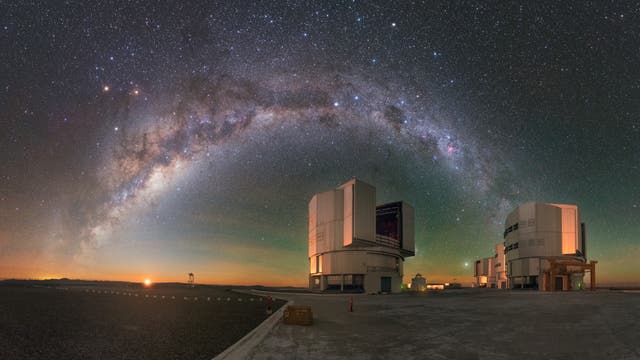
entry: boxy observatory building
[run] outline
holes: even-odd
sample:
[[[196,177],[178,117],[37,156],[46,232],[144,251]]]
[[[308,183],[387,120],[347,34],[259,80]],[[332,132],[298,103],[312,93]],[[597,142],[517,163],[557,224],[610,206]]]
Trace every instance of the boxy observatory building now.
[[[565,290],[578,290],[584,288],[583,279],[586,271],[590,272],[590,285],[593,290],[595,283],[595,266],[597,262],[592,260],[587,264],[586,251],[586,224],[581,223],[577,206],[573,205],[530,202],[519,206],[508,215],[505,223],[504,242],[496,246],[496,256],[475,261],[474,273],[476,286],[498,288],[531,288],[548,291]]]
[[[364,292],[368,293],[389,292],[399,292],[402,284],[404,258],[415,255],[414,236],[414,209],[408,204],[401,201],[376,206],[376,189],[372,185],[353,179],[335,189],[314,195],[309,204],[309,286],[312,291],[321,292]]]

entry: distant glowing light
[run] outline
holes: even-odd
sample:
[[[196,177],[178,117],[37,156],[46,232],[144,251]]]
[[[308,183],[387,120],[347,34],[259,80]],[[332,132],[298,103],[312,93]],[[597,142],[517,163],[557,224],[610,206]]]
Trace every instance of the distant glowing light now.
[[[467,263],[466,261],[464,264],[465,267],[468,267],[469,265],[468,261]]]
[[[334,104],[334,107],[338,107],[340,105],[339,102],[335,101],[337,102],[334,102],[333,106]]]
[[[136,88],[133,92],[134,95],[139,95],[140,91],[137,89]]]
[[[144,283],[145,287],[150,287],[152,282],[151,281],[151,280],[147,278],[147,279],[144,280]]]
[[[106,86],[103,86],[103,91],[106,92],[110,91],[110,87],[108,85],[104,85]]]

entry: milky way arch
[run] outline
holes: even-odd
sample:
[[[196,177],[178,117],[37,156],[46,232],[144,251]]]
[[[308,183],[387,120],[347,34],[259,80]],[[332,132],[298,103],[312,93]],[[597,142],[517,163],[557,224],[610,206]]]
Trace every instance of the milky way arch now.
[[[101,198],[105,200],[96,205],[82,239],[83,248],[99,246],[105,242],[112,227],[118,223],[131,207],[159,196],[166,185],[198,159],[210,153],[210,148],[242,139],[249,130],[277,128],[283,124],[314,124],[322,126],[328,132],[356,129],[373,129],[381,134],[404,139],[403,143],[428,155],[427,161],[438,161],[468,179],[469,192],[484,193],[491,191],[496,171],[489,154],[480,150],[475,140],[454,130],[445,115],[434,114],[430,109],[429,99],[418,91],[411,91],[395,83],[375,81],[364,75],[351,72],[325,71],[313,73],[263,73],[258,76],[223,75],[190,77],[173,93],[162,95],[163,111],[150,113],[143,119],[126,119],[131,123],[114,130],[111,146],[114,151],[106,152],[99,173]]]

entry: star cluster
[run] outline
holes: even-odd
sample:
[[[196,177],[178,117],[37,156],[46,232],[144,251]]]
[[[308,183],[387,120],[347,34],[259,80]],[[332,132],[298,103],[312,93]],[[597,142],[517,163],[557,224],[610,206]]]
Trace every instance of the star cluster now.
[[[635,263],[640,213],[640,70],[632,65],[640,61],[640,9],[627,4],[584,4],[579,7],[552,2],[498,4],[433,2],[168,2],[149,4],[127,1],[49,3],[20,1],[0,5],[0,162],[0,278],[56,276],[126,279],[152,273],[156,279],[182,280],[182,273],[195,272],[208,282],[225,283],[306,284],[307,202],[313,194],[356,177],[378,186],[379,202],[404,199],[416,207],[417,256],[406,261],[406,276],[419,271],[431,279],[467,281],[472,274],[467,264],[490,253],[501,237],[505,214],[525,200],[577,203],[589,228],[590,256],[600,259],[603,279],[610,282],[638,281],[640,270]]]

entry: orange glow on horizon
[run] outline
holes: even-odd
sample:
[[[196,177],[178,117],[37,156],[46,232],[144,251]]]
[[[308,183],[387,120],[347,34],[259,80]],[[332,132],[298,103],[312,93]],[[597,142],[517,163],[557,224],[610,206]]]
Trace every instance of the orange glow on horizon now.
[[[97,275],[88,275],[82,272],[72,270],[55,272],[38,269],[34,272],[30,268],[13,265],[9,267],[4,264],[0,264],[0,280],[9,279],[42,280],[67,278],[73,280],[98,281],[117,281],[137,283],[145,286],[146,275],[135,272],[105,271]],[[234,271],[221,275],[203,274],[197,283],[205,285],[233,286],[231,285],[246,286],[260,285],[271,287],[282,287],[286,286],[303,287],[308,287],[308,276],[304,271],[294,277],[289,274],[284,275],[273,272],[266,272],[257,277],[249,277],[244,272]],[[631,274],[621,274],[615,273],[603,275],[598,274],[597,286],[637,286],[637,279]],[[160,273],[153,280],[149,279],[152,287],[154,283],[174,282],[186,284],[186,277],[177,276],[173,273]],[[433,274],[427,281],[432,284],[443,284],[447,282],[452,282],[453,276],[442,274],[437,275]],[[455,280],[465,286],[470,286],[474,281],[473,277],[461,277],[457,275]],[[403,283],[410,283],[410,279],[406,279]],[[586,276],[585,283],[589,284]]]
[[[144,280],[144,283],[145,287],[150,287],[152,283],[150,279],[149,280],[148,278]]]
[[[268,251],[264,254],[259,254],[253,248],[228,245],[224,249],[226,253],[236,252],[250,254],[246,257],[261,257],[265,259],[265,263],[225,260],[218,260],[213,268],[210,263],[185,263],[181,262],[171,263],[155,260],[135,264],[132,260],[128,266],[123,266],[121,261],[112,261],[108,258],[98,263],[77,263],[64,258],[58,258],[45,254],[20,254],[4,257],[0,250],[0,279],[30,279],[34,280],[67,278],[72,280],[129,282],[144,286],[144,280],[150,277],[152,289],[160,283],[187,283],[188,272],[194,272],[198,278],[198,285],[247,286],[260,285],[270,287],[282,287],[287,286],[308,287],[308,262],[302,261],[298,264],[287,265],[298,260],[299,256],[293,251],[280,254],[276,251]],[[593,254],[593,258],[600,260],[597,266],[597,286],[637,286],[640,263],[630,261],[638,256],[637,247],[624,247],[615,251],[617,258],[609,259],[598,254]],[[431,284],[460,283],[464,286],[471,286],[475,281],[472,271],[463,271],[457,267],[455,272],[448,273],[446,268],[437,269],[409,259],[405,264],[404,283],[410,283],[415,273],[420,272]],[[271,266],[270,258],[280,259],[280,264],[287,264],[286,268]],[[0,245],[8,238],[0,229]]]

